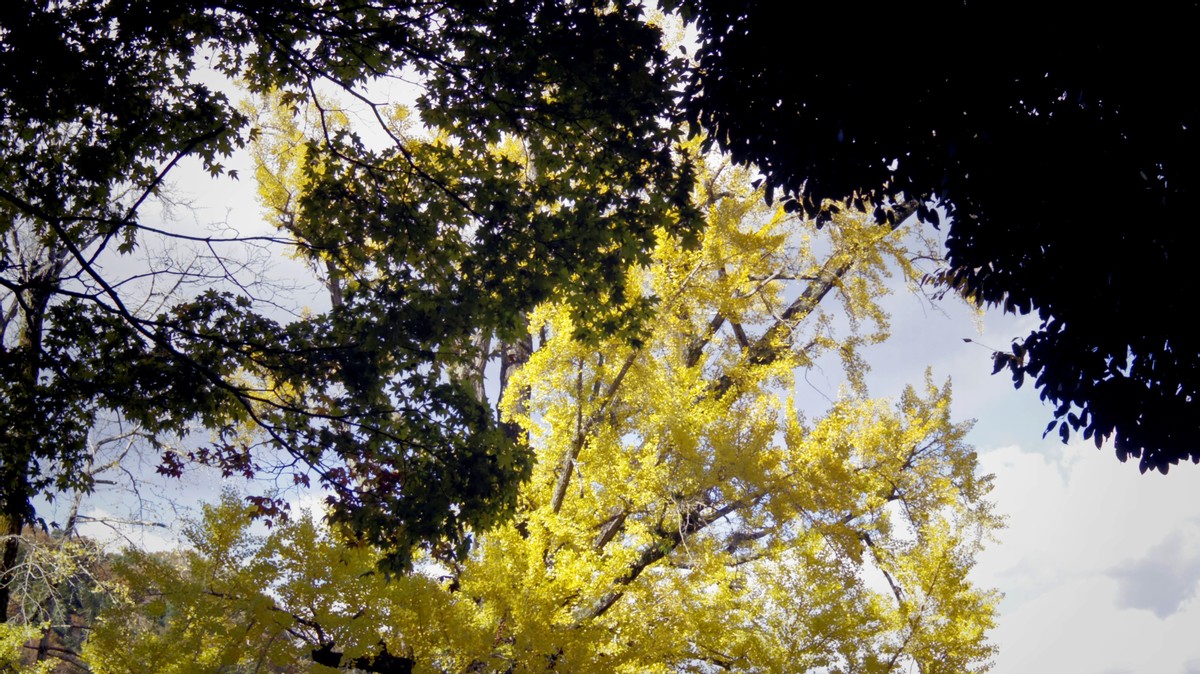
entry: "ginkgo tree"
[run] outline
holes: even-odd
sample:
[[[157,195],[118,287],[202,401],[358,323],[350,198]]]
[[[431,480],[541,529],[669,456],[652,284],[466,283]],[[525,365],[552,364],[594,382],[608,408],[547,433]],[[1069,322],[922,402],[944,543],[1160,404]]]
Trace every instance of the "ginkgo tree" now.
[[[969,672],[987,670],[996,593],[973,586],[969,574],[977,551],[999,523],[986,499],[991,478],[977,474],[976,455],[963,439],[968,426],[950,419],[950,386],[928,379],[891,401],[868,397],[861,348],[887,338],[888,320],[879,303],[895,272],[911,283],[919,276],[912,236],[845,208],[822,228],[764,205],[743,172],[710,164],[694,199],[708,218],[699,247],[688,248],[664,233],[648,266],[630,269],[624,303],[653,298],[654,315],[637,337],[579,340],[569,305],[548,301],[529,315],[531,356],[505,379],[499,412],[526,433],[538,459],[509,522],[476,534],[472,553],[465,557],[429,551],[411,574],[388,577],[376,570],[382,555],[368,546],[347,546],[339,533],[303,517],[256,536],[247,509],[231,496],[187,532],[194,548],[171,558],[131,553],[120,566],[129,591],[93,630],[85,654],[95,672],[127,672],[152,664],[156,671],[209,671],[224,666],[316,671],[344,668],[378,672],[677,671]],[[796,377],[830,359],[843,364],[847,385],[829,408],[808,418],[796,404]],[[619,300],[598,295],[599,306]]]

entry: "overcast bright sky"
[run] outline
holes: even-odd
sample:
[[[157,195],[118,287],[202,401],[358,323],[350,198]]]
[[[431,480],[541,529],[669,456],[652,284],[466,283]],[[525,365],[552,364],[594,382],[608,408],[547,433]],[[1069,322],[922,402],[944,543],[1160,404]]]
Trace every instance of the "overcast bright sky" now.
[[[1009,523],[982,557],[974,575],[979,584],[1003,591],[999,624],[990,637],[1000,648],[993,673],[1068,672],[1072,674],[1200,674],[1200,500],[1200,467],[1190,464],[1177,465],[1166,477],[1156,472],[1140,475],[1135,462],[1120,464],[1111,448],[1075,440],[1064,446],[1055,434],[1043,440],[1041,434],[1052,416],[1029,384],[1015,391],[1007,375],[991,376],[990,348],[1003,348],[1015,334],[1026,334],[1034,321],[993,312],[986,315],[981,334],[962,303],[941,302],[948,315],[931,312],[910,296],[893,299],[894,339],[875,355],[873,394],[896,394],[904,380],[917,381],[926,365],[933,365],[935,375],[953,377],[956,418],[978,419],[970,439],[980,453],[981,470],[996,476],[992,498]]]

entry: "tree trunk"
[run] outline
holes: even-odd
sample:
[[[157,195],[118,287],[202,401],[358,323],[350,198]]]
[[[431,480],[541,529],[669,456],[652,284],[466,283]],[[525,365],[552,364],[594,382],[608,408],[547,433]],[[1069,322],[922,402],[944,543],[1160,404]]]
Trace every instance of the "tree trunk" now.
[[[502,343],[500,350],[500,390],[497,399],[497,406],[503,398],[508,388],[512,374],[520,367],[527,363],[533,352],[534,348],[533,336],[528,332],[527,316],[525,317],[526,331],[518,338],[510,342]],[[520,429],[518,424],[511,422],[502,422],[502,427],[511,440],[516,441],[520,440]],[[518,393],[520,397],[517,407],[517,414],[525,414],[531,392],[527,387]],[[497,409],[497,419],[499,414]]]
[[[22,294],[18,344],[8,355],[15,356],[17,381],[9,384],[9,420],[0,444],[0,536],[4,537],[0,555],[0,622],[7,622],[20,535],[24,525],[30,518],[31,502],[34,495],[29,480],[31,465],[37,452],[40,434],[38,428],[49,421],[41,419],[38,401],[38,385],[41,372],[41,357],[44,319],[50,296],[62,268],[62,261],[52,257],[31,275]]]
[[[10,586],[14,578],[14,569],[19,546],[19,536],[22,529],[22,521],[20,517],[14,517],[9,513],[0,513],[0,536],[3,536],[3,546],[0,558],[0,607],[4,608],[0,615],[0,624],[7,622],[9,613],[8,608],[10,601]],[[8,498],[6,493],[5,500],[7,505]]]

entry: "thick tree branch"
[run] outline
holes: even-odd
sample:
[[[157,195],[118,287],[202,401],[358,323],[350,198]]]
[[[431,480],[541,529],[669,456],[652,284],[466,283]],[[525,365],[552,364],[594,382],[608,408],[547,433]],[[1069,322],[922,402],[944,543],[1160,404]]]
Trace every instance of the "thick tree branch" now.
[[[617,513],[613,515],[602,524],[600,531],[597,536],[592,545],[592,549],[597,552],[602,551],[607,544],[613,539],[616,534],[623,526],[629,513],[623,508],[619,508]]]
[[[776,361],[782,353],[786,335],[794,325],[812,313],[832,289],[840,285],[842,279],[858,261],[858,257],[852,254],[834,254],[827,259],[818,273],[805,289],[777,318],[761,337],[751,344],[744,357],[745,362],[759,366],[768,365]],[[917,201],[909,201],[895,208],[897,224],[906,219],[920,206]],[[733,386],[733,379],[724,374],[711,389],[715,397],[720,398]]]
[[[625,588],[639,577],[645,569],[669,555],[691,536],[703,530],[713,523],[740,509],[751,506],[759,501],[765,494],[761,493],[741,498],[705,515],[694,513],[683,517],[679,527],[666,531],[661,531],[658,540],[641,548],[637,557],[629,566],[624,573],[613,582],[613,588],[587,606],[577,610],[574,617],[576,626],[599,617],[609,610],[625,594]]]

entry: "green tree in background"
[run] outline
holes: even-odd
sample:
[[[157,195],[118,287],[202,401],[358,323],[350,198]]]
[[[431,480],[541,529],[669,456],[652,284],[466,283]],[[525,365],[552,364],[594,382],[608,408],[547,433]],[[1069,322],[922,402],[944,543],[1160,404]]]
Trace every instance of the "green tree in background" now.
[[[388,569],[406,569],[413,544],[461,541],[467,526],[485,526],[514,505],[515,485],[531,468],[522,438],[501,428],[476,396],[447,373],[470,353],[473,335],[518,333],[523,312],[555,295],[578,309],[582,335],[632,329],[637,315],[590,308],[591,296],[621,290],[628,265],[645,260],[659,226],[685,234],[694,226],[688,170],[671,160],[675,131],[660,121],[670,112],[673,65],[660,47],[659,35],[630,3],[540,1],[401,3],[364,0],[240,2],[14,0],[0,7],[0,309],[4,342],[0,351],[0,607],[6,607],[21,527],[34,519],[34,496],[87,486],[85,437],[102,409],[119,413],[153,440],[204,425],[217,431],[211,443],[188,454],[163,451],[161,470],[178,475],[192,459],[216,465],[228,473],[316,480],[330,492],[331,517],[351,533],[383,548]],[[306,187],[294,225],[277,238],[317,261],[333,260],[349,274],[332,310],[285,322],[229,276],[217,288],[171,296],[150,313],[119,263],[153,236],[218,247],[224,243],[202,233],[152,227],[142,215],[179,164],[196,160],[215,177],[226,174],[222,162],[256,134],[245,114],[210,83],[200,64],[290,105],[314,100],[319,89],[337,90],[375,113],[385,134],[390,123],[368,93],[371,82],[415,75],[423,87],[417,107],[440,140],[417,147],[399,141],[370,147],[348,129],[328,125],[309,140]],[[517,163],[494,150],[500,142],[518,142],[528,160]],[[277,513],[279,502],[259,494],[258,510]]]

